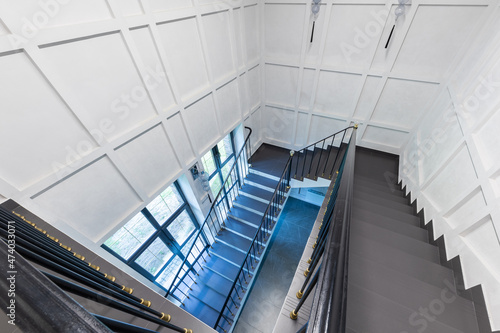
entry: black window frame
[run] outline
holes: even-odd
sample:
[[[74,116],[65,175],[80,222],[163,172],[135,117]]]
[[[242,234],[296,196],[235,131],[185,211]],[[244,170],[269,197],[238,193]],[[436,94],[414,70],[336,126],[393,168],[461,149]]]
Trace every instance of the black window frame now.
[[[183,202],[183,204],[164,221],[163,224],[154,217],[149,211],[147,207],[144,207],[140,212],[152,225],[156,230],[146,241],[141,244],[138,249],[133,252],[127,260],[121,256],[112,249],[103,243],[101,246],[102,247],[120,260],[166,291],[168,290],[168,288],[155,281],[172,262],[177,257],[184,261],[185,256],[182,252],[184,246],[188,244],[191,239],[200,229],[200,225],[187,201],[185,196],[176,180],[172,185],[173,185],[178,192]],[[152,274],[134,261],[158,238],[161,239],[173,253],[171,257],[155,275]],[[185,210],[195,226],[195,228],[186,239],[183,244],[179,244],[167,229],[169,225],[177,219]],[[189,266],[189,260],[185,261]]]

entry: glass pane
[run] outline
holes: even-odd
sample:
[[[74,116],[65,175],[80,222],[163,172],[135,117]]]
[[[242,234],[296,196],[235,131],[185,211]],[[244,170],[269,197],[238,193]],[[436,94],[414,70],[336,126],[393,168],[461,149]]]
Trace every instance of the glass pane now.
[[[205,172],[207,172],[211,176],[216,169],[216,167],[215,162],[212,151],[210,150],[202,157],[202,161],[204,168]]]
[[[158,283],[166,289],[168,289],[170,286],[172,282],[175,275],[179,269],[182,264],[182,260],[180,257],[176,256],[165,269],[158,277],[156,280],[157,284]]]
[[[217,174],[209,181],[211,190],[214,197],[216,197],[220,190],[222,185],[221,182],[219,175],[220,174]]]
[[[227,135],[224,139],[220,141],[217,145],[219,151],[221,163],[224,163],[231,154],[233,154],[232,146],[231,141],[230,135]]]
[[[232,167],[234,163],[234,158],[230,158],[232,159],[221,169],[223,178],[225,180],[231,170]],[[236,169],[234,169],[232,173],[231,171],[231,176],[229,180],[225,183],[225,187],[227,191],[237,179],[236,174]]]
[[[127,260],[156,230],[141,212],[130,220],[126,225],[121,228],[112,236],[103,243],[123,258]]]
[[[146,207],[160,225],[163,225],[168,218],[181,206],[184,202],[177,189],[173,184],[167,188]]]
[[[172,256],[173,254],[167,246],[160,238],[156,238],[141,255],[134,261],[154,276],[168,261]]]
[[[181,245],[184,243],[195,229],[195,225],[192,220],[188,213],[184,210],[167,228],[167,229],[177,242]]]
[[[195,256],[195,257],[199,255],[201,250],[203,250],[204,246],[202,241],[200,237],[198,237],[197,240],[196,244],[193,248],[190,257],[188,258],[191,263],[194,259],[193,256]],[[188,252],[196,237],[193,235],[182,249],[181,252],[182,252],[184,256],[186,256]]]

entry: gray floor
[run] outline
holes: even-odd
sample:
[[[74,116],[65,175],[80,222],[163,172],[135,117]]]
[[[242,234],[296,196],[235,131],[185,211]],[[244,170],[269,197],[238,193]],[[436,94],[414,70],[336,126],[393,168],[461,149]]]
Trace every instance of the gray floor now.
[[[238,333],[262,332],[263,333],[272,332],[304,248],[320,207],[291,197],[290,196],[280,217],[272,244],[263,264],[241,315],[233,332]]]

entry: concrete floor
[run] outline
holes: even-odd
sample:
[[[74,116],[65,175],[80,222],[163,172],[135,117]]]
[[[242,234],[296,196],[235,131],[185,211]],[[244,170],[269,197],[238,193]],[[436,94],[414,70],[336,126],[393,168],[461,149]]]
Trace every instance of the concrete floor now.
[[[272,332],[295,272],[312,227],[314,223],[320,207],[294,198],[290,197],[285,206],[278,222],[276,231],[267,255],[262,265],[248,299],[233,332],[238,333],[263,333]]]

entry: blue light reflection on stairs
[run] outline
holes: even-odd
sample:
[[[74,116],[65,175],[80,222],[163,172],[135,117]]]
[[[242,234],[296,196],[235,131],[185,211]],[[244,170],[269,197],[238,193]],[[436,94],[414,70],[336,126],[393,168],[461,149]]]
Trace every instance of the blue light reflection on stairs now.
[[[224,223],[224,227],[216,237],[216,240],[208,250],[202,262],[203,269],[198,271],[198,276],[192,271],[185,280],[191,282],[189,287],[185,285],[179,287],[187,296],[183,301],[181,307],[210,326],[214,326],[228,294],[242,264],[274,191],[279,179],[273,176],[251,169],[249,175],[244,179],[244,183]],[[232,329],[228,322],[234,323],[239,309],[248,289],[251,285],[251,280],[238,280],[237,284],[238,302],[231,301],[230,305],[223,315],[226,320],[221,320],[220,324],[222,328],[217,328],[221,332]],[[258,264],[265,252],[265,247],[259,251],[250,253],[255,260],[253,268],[247,264],[243,267],[253,277]],[[270,230],[266,230],[267,238],[266,246],[270,239],[275,224],[272,224]],[[280,207],[276,207],[278,215],[285,202]]]

